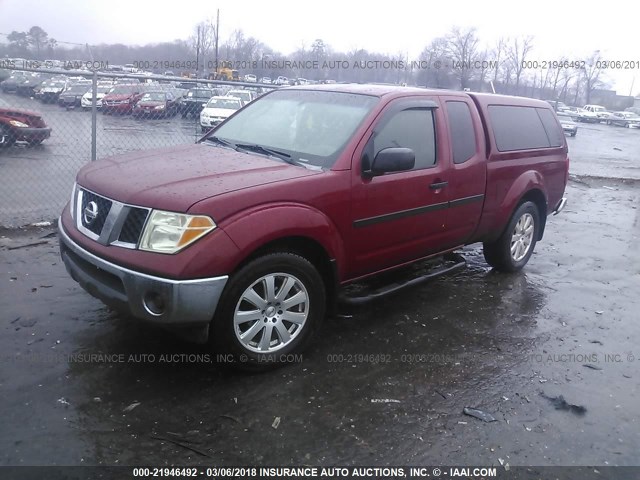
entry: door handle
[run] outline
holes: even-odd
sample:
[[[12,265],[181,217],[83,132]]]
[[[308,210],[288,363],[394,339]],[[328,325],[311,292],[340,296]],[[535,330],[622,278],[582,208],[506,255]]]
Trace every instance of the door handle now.
[[[440,181],[442,182],[435,182],[431,184],[430,184],[429,188],[433,190],[437,190],[447,186],[449,182],[445,181]]]

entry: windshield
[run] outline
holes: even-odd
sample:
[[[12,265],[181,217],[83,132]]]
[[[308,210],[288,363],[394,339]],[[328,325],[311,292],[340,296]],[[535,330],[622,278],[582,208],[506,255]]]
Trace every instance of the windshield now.
[[[225,109],[236,110],[240,109],[242,105],[241,105],[240,101],[234,98],[211,98],[207,104],[207,108],[214,108]]]
[[[164,102],[165,100],[165,94],[162,92],[148,92],[150,93],[145,93],[141,99],[142,102],[147,101]]]
[[[135,87],[128,85],[119,85],[121,86],[116,86],[112,88],[109,92],[109,93],[116,94],[129,94],[134,93],[134,89]]]
[[[236,97],[246,101],[247,100],[251,101],[251,94],[250,92],[238,91],[229,91],[226,96],[232,97]]]
[[[378,101],[377,97],[365,95],[335,92],[295,90],[284,90],[271,93],[250,104],[243,110],[220,126],[215,132],[215,136],[235,144],[255,144],[287,153],[294,160],[325,168],[330,168],[356,129]]]
[[[83,85],[85,84],[81,84],[79,85],[74,85],[69,87],[66,92],[69,93],[85,93],[91,90],[91,85],[89,84]]]
[[[187,97],[191,98],[191,97],[204,99],[208,99],[214,96],[214,92],[210,90],[190,90],[187,95]]]

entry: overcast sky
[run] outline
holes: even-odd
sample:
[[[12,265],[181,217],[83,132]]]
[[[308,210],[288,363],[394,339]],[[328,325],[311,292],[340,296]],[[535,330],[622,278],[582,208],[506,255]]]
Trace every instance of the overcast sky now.
[[[376,2],[337,0],[280,0],[267,2],[227,0],[185,0],[162,2],[147,0],[109,0],[100,2],[85,0],[0,0],[0,33],[8,33],[13,30],[23,31],[37,24],[59,41],[95,44],[106,43],[142,44],[188,38],[197,22],[215,16],[216,8],[221,10],[221,38],[226,39],[234,29],[242,29],[247,36],[253,36],[281,53],[290,53],[303,45],[308,48],[316,38],[321,38],[335,49],[344,51],[359,48],[385,53],[407,52],[410,57],[416,57],[430,40],[447,32],[453,25],[477,27],[480,39],[491,45],[499,36],[534,35],[536,47],[530,59],[557,60],[561,55],[581,57],[599,48],[607,60],[640,60],[640,51],[637,33],[640,3],[613,1],[593,3],[540,0],[530,2],[479,0],[462,0],[438,2],[413,2],[390,1],[387,8]],[[610,71],[607,77],[614,81],[619,94],[628,94],[635,75],[634,94],[640,91],[640,69],[628,71]]]

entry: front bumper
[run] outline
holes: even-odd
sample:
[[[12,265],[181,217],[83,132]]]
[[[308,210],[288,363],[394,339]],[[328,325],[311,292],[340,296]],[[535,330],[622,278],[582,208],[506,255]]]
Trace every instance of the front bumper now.
[[[109,113],[130,113],[133,108],[132,104],[128,103],[110,104],[103,101],[102,106],[102,110]]]
[[[42,141],[50,137],[51,132],[52,128],[46,128],[26,127],[24,128],[19,128],[15,129],[16,135],[17,133],[16,140],[19,141],[24,141],[29,142],[38,141]]]
[[[211,128],[216,126],[223,122],[225,119],[217,117],[201,117],[200,120],[201,127],[206,128]]]
[[[84,97],[82,97],[81,102],[81,107],[84,108],[92,108],[92,99],[88,99]],[[96,108],[99,109],[102,107],[102,100],[97,98],[96,103]]]
[[[58,225],[61,257],[69,274],[82,288],[106,304],[140,319],[168,326],[184,326],[207,325],[212,319],[229,276],[189,280],[175,280],[158,277],[131,270],[102,259],[84,249],[74,242],[65,232],[60,219]]]

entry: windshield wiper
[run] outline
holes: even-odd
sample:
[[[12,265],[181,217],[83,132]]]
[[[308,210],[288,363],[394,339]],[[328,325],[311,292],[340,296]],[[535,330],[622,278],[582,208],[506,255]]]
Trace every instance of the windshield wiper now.
[[[235,146],[231,143],[216,136],[210,136],[212,137],[208,137],[204,140],[209,141],[230,148],[237,151],[236,146]]]
[[[269,148],[256,144],[236,144],[236,147],[240,149],[252,151],[257,153],[261,153],[269,156],[278,158],[292,165],[303,166],[301,163],[291,158],[291,155],[284,152]]]

